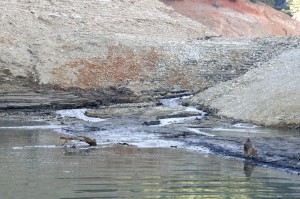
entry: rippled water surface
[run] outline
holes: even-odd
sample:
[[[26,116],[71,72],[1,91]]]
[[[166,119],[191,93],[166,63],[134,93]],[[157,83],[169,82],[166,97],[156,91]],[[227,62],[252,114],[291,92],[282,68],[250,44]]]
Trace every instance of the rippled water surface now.
[[[279,170],[251,165],[238,160],[221,158],[206,154],[198,153],[176,148],[142,148],[117,145],[103,145],[93,148],[82,146],[78,148],[60,147],[62,141],[58,139],[59,135],[51,129],[45,128],[1,128],[0,133],[0,198],[15,199],[25,198],[32,199],[55,198],[68,199],[117,198],[300,198],[300,176],[284,172]],[[19,126],[25,125],[16,122],[12,125]],[[1,123],[4,127],[8,123]]]

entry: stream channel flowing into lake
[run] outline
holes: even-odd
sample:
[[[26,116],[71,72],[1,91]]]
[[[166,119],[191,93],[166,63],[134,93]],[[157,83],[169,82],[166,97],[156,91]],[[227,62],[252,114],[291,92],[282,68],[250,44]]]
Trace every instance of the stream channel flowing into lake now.
[[[95,118],[89,118],[83,115],[84,109],[64,110],[57,113],[65,117],[75,117],[79,119],[86,120],[84,124],[63,125],[50,125],[46,122],[36,121],[28,122],[0,120],[0,127],[0,198],[7,199],[80,199],[109,198],[258,198],[300,198],[300,175],[287,173],[281,170],[265,167],[252,165],[236,159],[217,157],[204,148],[190,148],[182,143],[170,140],[165,140],[153,132],[142,131],[139,127],[139,122],[129,120],[119,121],[116,126],[113,119],[102,120]],[[93,147],[87,146],[83,143],[73,143],[76,147],[72,148],[72,143],[65,147],[61,146],[63,141],[57,138],[62,135],[78,135],[80,131],[91,137],[96,137],[99,146]],[[211,129],[207,136],[211,136],[222,129]],[[240,130],[250,128],[249,126],[239,125],[235,127]],[[128,146],[116,143],[128,143],[134,146]]]

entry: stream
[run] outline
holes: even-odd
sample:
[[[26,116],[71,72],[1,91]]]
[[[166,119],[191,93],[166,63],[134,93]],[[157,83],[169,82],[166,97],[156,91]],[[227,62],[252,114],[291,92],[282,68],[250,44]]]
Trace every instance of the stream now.
[[[127,117],[116,117],[103,119],[84,116],[85,109],[57,110],[58,118],[71,118],[71,122],[51,123],[43,121],[0,120],[0,162],[0,178],[0,190],[1,198],[17,199],[21,198],[40,199],[46,198],[73,199],[112,198],[300,198],[300,177],[297,173],[289,172],[265,166],[259,166],[245,160],[217,156],[204,146],[191,146],[179,139],[166,139],[162,134],[178,129],[182,122],[189,120],[201,119],[204,113],[199,110],[199,116],[194,117],[160,119],[160,124],[151,126],[144,126],[139,118]],[[200,136],[211,137],[223,134],[230,136],[237,133],[253,134],[258,135],[281,134],[253,125],[238,123],[225,128],[218,127],[205,129],[188,127],[183,129]],[[63,140],[58,139],[62,135],[85,135],[96,139],[99,146],[91,147],[79,141],[73,141],[62,147]],[[176,99],[162,101],[163,106],[179,106]],[[196,111],[191,107],[186,107],[187,110]]]

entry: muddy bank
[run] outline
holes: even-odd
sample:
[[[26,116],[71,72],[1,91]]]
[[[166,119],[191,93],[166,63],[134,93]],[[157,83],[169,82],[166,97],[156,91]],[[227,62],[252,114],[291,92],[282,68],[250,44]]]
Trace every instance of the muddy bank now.
[[[61,109],[85,107],[93,107],[111,105],[121,103],[156,103],[161,98],[165,98],[178,97],[186,95],[191,95],[193,91],[187,90],[175,90],[161,89],[149,90],[137,93],[125,86],[117,87],[112,87],[101,89],[78,89],[80,88],[62,89],[44,85],[34,88],[18,85],[13,85],[5,83],[6,84],[0,84],[0,110],[6,111],[17,109],[27,109],[28,111],[32,110],[49,109]]]
[[[237,120],[215,117],[203,111],[170,103],[171,99],[168,105],[159,103],[115,104],[112,106],[104,106],[97,109],[83,109],[78,111],[64,110],[58,112],[54,110],[32,111],[11,110],[0,113],[1,118],[21,120],[40,120],[45,121],[61,129],[60,133],[69,135],[82,136],[88,136],[97,140],[98,145],[102,145],[122,143],[139,146],[140,142],[144,143],[143,146],[151,147],[155,146],[181,148],[196,151],[203,153],[212,153],[224,157],[238,158],[240,160],[263,166],[268,166],[295,172],[300,173],[300,151],[299,147],[300,141],[300,132],[295,130],[285,129],[271,129],[244,123]],[[252,158],[245,158],[243,150],[243,144],[248,136],[258,151],[258,155]],[[78,113],[83,114],[78,117]]]
[[[300,172],[300,158],[299,153],[300,135],[300,131],[292,131],[289,129],[269,129],[274,132],[279,131],[282,133],[275,135],[270,134],[268,135],[262,135],[260,131],[265,131],[265,129],[257,129],[252,132],[248,129],[235,129],[232,125],[226,129],[221,125],[217,125],[221,133],[216,136],[209,136],[193,134],[189,132],[179,132],[174,135],[167,135],[166,137],[170,139],[174,138],[181,141],[185,142],[189,145],[197,147],[207,147],[211,152],[221,156],[238,158],[245,161],[262,166],[269,166],[277,168],[289,170],[289,169],[298,173]],[[258,154],[254,157],[250,158],[245,158],[243,149],[243,145],[249,136],[252,141],[256,149],[258,150]],[[215,131],[206,128],[205,124],[200,122],[199,128],[203,131],[212,133]],[[222,131],[226,132],[230,131],[235,133],[228,135],[223,135]],[[240,131],[248,131],[251,133],[241,133]],[[233,121],[233,125],[240,124],[235,121]],[[196,124],[191,127],[198,129]]]

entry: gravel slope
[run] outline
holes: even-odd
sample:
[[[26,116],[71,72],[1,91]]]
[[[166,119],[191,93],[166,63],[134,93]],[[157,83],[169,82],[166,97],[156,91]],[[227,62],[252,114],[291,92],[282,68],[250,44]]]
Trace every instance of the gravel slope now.
[[[200,93],[191,100],[193,104],[200,104],[215,110],[219,116],[224,116],[245,121],[267,126],[286,126],[299,127],[300,125],[300,68],[300,47],[283,52],[281,55],[280,55],[264,63],[259,67],[249,71],[244,75],[236,79],[226,82],[221,83]]]

